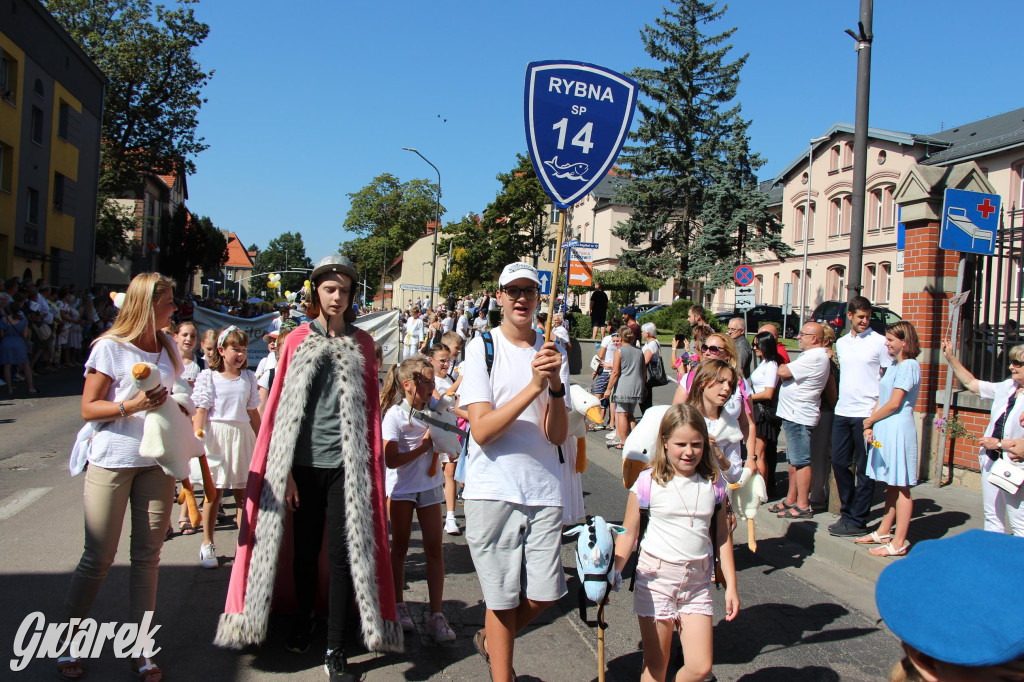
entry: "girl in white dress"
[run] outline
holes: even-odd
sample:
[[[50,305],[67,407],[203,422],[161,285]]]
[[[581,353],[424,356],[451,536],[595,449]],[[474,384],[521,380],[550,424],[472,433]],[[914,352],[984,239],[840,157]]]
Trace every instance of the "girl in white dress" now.
[[[213,535],[217,511],[224,489],[232,489],[236,503],[236,521],[240,523],[249,466],[260,425],[260,418],[257,408],[259,401],[256,381],[252,372],[247,369],[247,335],[236,327],[230,326],[220,332],[217,339],[217,355],[213,357],[209,368],[202,371],[197,378],[193,394],[197,410],[193,421],[197,436],[203,440],[211,475],[215,489],[207,492],[202,512],[203,540],[200,551],[200,565],[204,568],[218,568],[218,563],[213,542]]]
[[[184,369],[183,369],[179,379],[188,386],[190,394],[200,371],[200,367],[195,358],[195,350],[199,341],[198,329],[193,321],[185,321],[175,326],[174,337]],[[187,509],[187,505],[183,504],[180,506],[179,523],[179,530],[182,535],[193,535],[197,529],[192,526]],[[195,464],[193,475],[190,476],[190,480],[201,481],[201,474],[198,464],[198,458],[191,461]]]

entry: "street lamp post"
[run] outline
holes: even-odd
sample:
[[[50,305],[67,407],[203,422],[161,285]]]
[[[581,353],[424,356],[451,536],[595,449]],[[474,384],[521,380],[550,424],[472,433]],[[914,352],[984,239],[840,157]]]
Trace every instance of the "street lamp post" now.
[[[805,321],[807,286],[806,278],[807,270],[808,252],[811,224],[812,166],[814,145],[829,139],[825,136],[810,140],[808,153],[807,190],[806,204],[804,213],[805,221],[803,232],[803,261],[800,281],[801,285],[800,304],[800,326],[801,332]]]
[[[438,183],[436,205],[436,213],[432,255],[432,272],[430,286],[430,294],[432,302],[435,302],[434,291],[434,286],[436,278],[437,242],[440,229],[440,208],[441,186],[441,175],[439,170],[433,163],[417,150],[414,148],[403,147],[402,149],[416,154],[435,170],[438,176]]]

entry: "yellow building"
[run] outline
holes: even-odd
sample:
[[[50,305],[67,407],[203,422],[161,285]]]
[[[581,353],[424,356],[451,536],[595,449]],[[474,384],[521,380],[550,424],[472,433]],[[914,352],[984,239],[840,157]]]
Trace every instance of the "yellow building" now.
[[[0,276],[45,280],[56,285],[91,286],[93,279],[97,186],[102,116],[106,77],[37,0],[13,0],[0,4]]]

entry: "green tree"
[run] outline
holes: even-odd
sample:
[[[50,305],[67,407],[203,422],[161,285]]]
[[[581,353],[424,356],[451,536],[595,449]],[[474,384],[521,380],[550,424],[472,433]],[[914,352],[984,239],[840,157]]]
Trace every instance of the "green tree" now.
[[[416,179],[403,183],[395,176],[386,173],[376,177],[366,186],[357,192],[348,194],[351,200],[350,208],[344,223],[345,229],[359,236],[340,244],[340,251],[354,261],[360,268],[368,271],[368,295],[378,290],[385,267],[425,233],[427,222],[435,221],[437,209],[437,185],[426,180]],[[442,216],[446,210],[442,205],[440,209]]]
[[[260,251],[256,257],[254,274],[282,271],[280,290],[275,291],[265,286],[267,280],[261,277],[250,280],[249,291],[259,291],[266,290],[268,298],[280,297],[287,291],[297,292],[302,288],[313,266],[312,261],[307,257],[301,233],[287,232],[271,240],[266,248]],[[284,270],[306,270],[305,274],[284,272]]]
[[[692,261],[698,250],[696,241],[704,220],[741,218],[757,231],[770,224],[756,214],[757,206],[750,204],[745,184],[761,161],[747,150],[746,128],[735,100],[741,70],[748,56],[728,61],[734,27],[712,36],[704,33],[704,27],[720,19],[725,12],[713,3],[696,0],[673,0],[662,16],[640,31],[646,52],[663,66],[659,68],[636,68],[631,73],[644,95],[638,100],[639,124],[621,158],[635,179],[621,188],[618,199],[633,209],[630,219],[616,226],[614,233],[628,243],[622,255],[622,264],[649,276],[666,277],[677,275],[689,280],[709,272],[706,260],[699,257],[695,268]],[[713,242],[718,255],[729,247],[728,228],[715,224],[702,243],[702,248]],[[705,210],[710,201],[721,201],[724,193],[743,198],[742,210]],[[739,182],[739,186],[726,188],[719,185]],[[733,169],[728,165],[745,164],[747,168]]]
[[[206,102],[201,93],[213,72],[203,71],[193,54],[206,38],[210,27],[196,19],[191,5],[198,0],[179,0],[169,7],[146,0],[43,0],[47,9],[108,77],[104,107],[98,201],[97,256],[109,260],[130,252],[129,230],[134,226],[109,205],[110,200],[138,186],[143,172],[195,172],[193,157],[208,147],[196,132],[199,108]]]
[[[184,293],[190,285],[189,278],[197,269],[203,273],[219,269],[228,260],[228,243],[224,233],[217,229],[210,218],[206,216],[193,216],[186,210],[180,209],[168,218],[165,216],[162,234],[160,262],[160,271],[174,278],[178,286],[179,293]]]
[[[709,164],[712,181],[705,191],[705,199],[699,219],[700,228],[695,238],[688,276],[693,279],[706,278],[706,285],[711,291],[734,283],[735,267],[749,260],[748,254],[758,254],[770,251],[782,260],[793,255],[792,249],[781,237],[782,226],[767,209],[767,196],[759,190],[754,170],[764,165],[758,154],[750,152],[747,131],[750,123],[737,116],[732,119],[731,137],[722,141],[725,147],[717,164]]]
[[[453,244],[453,268],[458,267],[458,279],[447,276],[441,290],[467,294],[475,283],[496,279],[502,268],[509,263],[539,254],[545,245],[543,222],[550,200],[544,192],[528,157],[517,153],[515,166],[509,171],[495,176],[502,185],[495,198],[487,207],[479,220],[474,216],[468,216],[458,223],[450,224],[446,230]],[[441,253],[447,253],[449,239],[439,244]],[[454,251],[461,251],[457,258]]]

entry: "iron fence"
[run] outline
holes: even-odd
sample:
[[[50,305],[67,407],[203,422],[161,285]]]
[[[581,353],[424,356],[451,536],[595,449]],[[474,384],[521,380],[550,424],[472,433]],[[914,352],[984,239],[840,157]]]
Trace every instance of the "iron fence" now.
[[[991,256],[969,255],[964,280],[964,291],[972,292],[961,311],[961,361],[977,378],[986,381],[1001,381],[1008,376],[1008,353],[1011,348],[1024,342],[1020,332],[1019,323],[1024,301],[1024,210],[1013,206],[1002,214],[995,244],[995,253]]]

